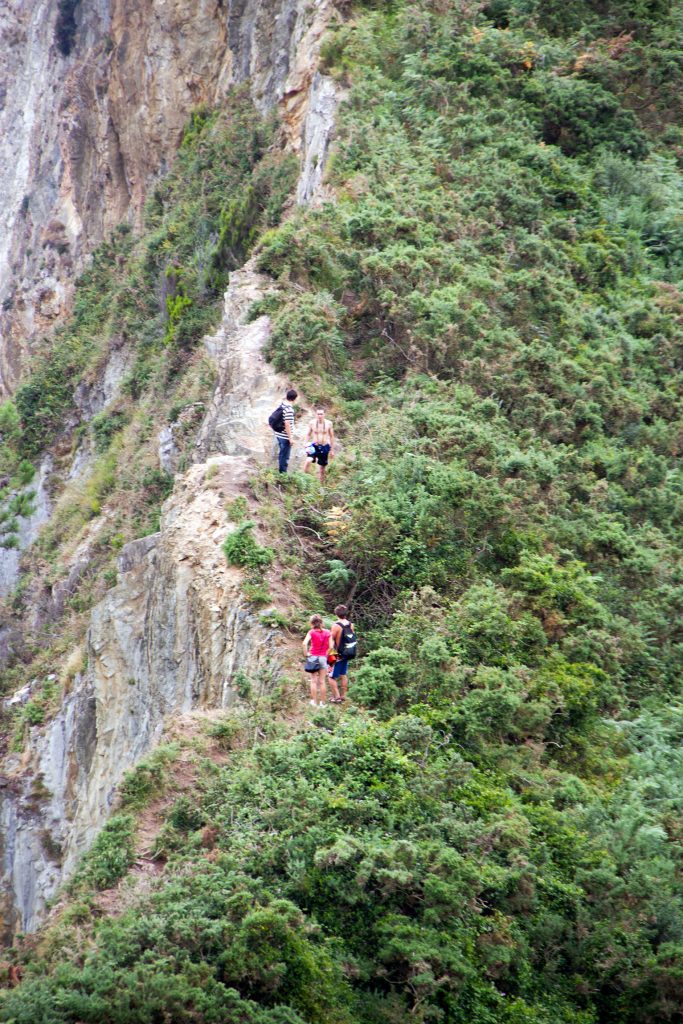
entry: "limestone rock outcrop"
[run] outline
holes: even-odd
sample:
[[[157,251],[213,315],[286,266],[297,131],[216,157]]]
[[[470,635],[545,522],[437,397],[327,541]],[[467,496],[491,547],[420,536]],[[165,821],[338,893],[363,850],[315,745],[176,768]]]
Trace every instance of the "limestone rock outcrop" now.
[[[70,307],[73,281],[86,256],[118,222],[138,223],[149,186],[168,167],[176,151],[189,112],[200,104],[219,105],[232,84],[248,81],[254,103],[264,112],[279,106],[290,148],[305,157],[306,146],[316,148],[310,168],[322,166],[329,135],[310,122],[310,93],[327,112],[333,102],[331,86],[316,71],[320,40],[333,12],[333,0],[203,0],[191,5],[178,0],[98,0],[59,5],[49,0],[10,0],[0,8],[0,337],[0,395],[12,391],[32,340],[50,331]],[[65,46],[58,24],[61,8],[72,9],[75,30]],[[312,190],[310,172],[299,198],[309,200]]]
[[[189,111],[200,103],[217,104],[232,84],[245,81],[257,106],[264,111],[280,108],[284,143],[301,161],[298,202],[317,201],[338,98],[332,83],[317,71],[320,40],[333,11],[333,0],[202,0],[191,6],[175,0],[73,0],[73,39],[60,49],[55,39],[60,6],[48,0],[11,0],[0,12],[0,179],[8,185],[0,193],[0,393],[11,391],[31,340],[52,327],[69,307],[73,278],[88,252],[120,221],[137,222],[149,186],[172,160]],[[6,756],[0,776],[0,932],[6,937],[37,928],[52,897],[111,812],[118,782],[158,741],[169,717],[203,708],[226,708],[235,700],[235,682],[243,672],[256,687],[269,688],[283,673],[288,657],[279,635],[264,623],[242,593],[240,572],[228,565],[220,546],[233,527],[225,514],[226,501],[243,491],[254,466],[273,454],[273,437],[266,420],[286,387],[262,355],[271,329],[268,316],[247,323],[250,307],[272,287],[251,262],[231,275],[220,328],[203,342],[216,367],[216,387],[197,432],[194,463],[181,475],[163,509],[159,532],[129,544],[120,552],[117,583],[93,610],[82,664],[70,681],[58,713],[45,724],[32,727],[25,752]],[[99,380],[82,387],[74,398],[83,421],[115,399],[130,351],[113,346]],[[85,570],[99,528],[97,522],[74,554],[62,591],[52,593],[52,608],[33,611],[43,621],[56,621],[71,586]],[[41,464],[36,516],[20,539],[23,547],[50,513],[50,463]],[[168,472],[176,469],[172,432],[159,438],[159,458]],[[0,564],[0,588],[15,585],[17,554]],[[80,448],[70,469],[74,479],[88,472],[88,451]],[[13,639],[0,635],[0,647]]]
[[[56,717],[44,727],[33,727],[27,753],[6,759],[4,785],[0,785],[0,829],[4,899],[0,905],[0,923],[7,938],[17,930],[31,931],[39,924],[49,900],[108,817],[122,775],[158,742],[168,717],[202,707],[227,708],[234,701],[236,673],[243,672],[257,688],[268,688],[282,674],[285,658],[277,632],[264,625],[241,591],[241,572],[229,566],[220,547],[231,528],[225,512],[226,502],[242,491],[254,467],[272,453],[272,438],[266,415],[276,405],[285,384],[262,357],[270,329],[268,316],[246,323],[251,303],[264,295],[269,283],[248,264],[231,276],[221,326],[204,344],[217,365],[217,388],[197,435],[197,461],[177,481],[164,507],[159,532],[123,547],[118,561],[118,583],[93,610],[87,640],[87,668],[77,676]]]

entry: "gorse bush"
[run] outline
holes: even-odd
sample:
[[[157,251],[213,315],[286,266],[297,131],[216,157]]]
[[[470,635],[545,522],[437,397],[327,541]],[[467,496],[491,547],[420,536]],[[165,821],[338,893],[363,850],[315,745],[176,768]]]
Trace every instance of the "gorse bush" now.
[[[338,185],[339,203],[268,234],[260,259],[273,274],[298,282],[297,305],[344,300],[345,313],[338,322],[349,347],[362,357],[366,383],[382,396],[354,429],[356,460],[334,502],[352,513],[343,541],[344,560],[358,580],[357,599],[369,622],[380,621],[415,587],[433,586],[447,603],[481,577],[502,581],[549,645],[619,676],[634,696],[654,685],[676,686],[679,662],[676,587],[661,582],[677,564],[679,470],[672,459],[682,407],[671,373],[679,365],[676,293],[657,281],[677,276],[675,231],[659,251],[646,209],[675,208],[675,169],[654,154],[640,166],[624,157],[625,129],[612,112],[606,120],[618,137],[582,149],[548,144],[539,115],[554,83],[587,84],[574,67],[577,43],[545,37],[539,24],[518,33],[513,16],[504,29],[413,5],[391,23],[381,14],[339,29],[335,54],[349,49],[348,65],[338,58],[351,89],[331,178]],[[286,301],[275,315],[272,357],[296,358],[288,344]],[[615,215],[615,195],[647,196],[642,215]],[[586,132],[596,127],[595,117],[571,104]],[[337,367],[328,375],[330,392],[339,395]],[[614,79],[610,111],[624,98]]]
[[[326,293],[309,294],[304,293],[285,309],[281,310],[276,320],[276,325],[270,340],[268,352],[276,368],[282,371],[289,370],[294,366],[311,367],[318,371],[331,370],[336,363],[341,365],[344,352],[339,322],[344,310]]]
[[[97,890],[109,888],[124,876],[134,861],[134,834],[135,822],[132,814],[119,814],[111,817],[98,835],[70,885],[73,892],[77,892],[82,886],[91,886]]]
[[[681,706],[636,719],[620,737],[629,778],[599,802],[575,775],[559,768],[548,774],[528,757],[511,772],[510,757],[496,765],[496,735],[503,737],[511,719],[511,699],[490,676],[489,692],[501,696],[490,706],[419,708],[380,724],[357,717],[234,755],[229,766],[207,776],[198,799],[178,801],[168,814],[180,842],[169,863],[164,885],[116,918],[99,922],[83,963],[74,954],[72,932],[53,937],[46,962],[29,965],[22,989],[5,994],[2,1019],[29,1021],[44,1006],[50,1021],[96,1021],[106,992],[110,1020],[150,1022],[163,1013],[175,1020],[353,1021],[420,1020],[587,1023],[605,1019],[664,1019],[677,983],[672,971],[680,928],[680,893],[664,901],[653,880],[671,877],[676,865],[659,814],[676,806],[676,764],[665,765],[665,751],[681,730]],[[93,884],[118,877],[124,831],[117,856],[95,849]],[[650,944],[652,923],[639,912],[645,898],[657,914],[658,948],[646,963],[639,956]],[[207,860],[192,831],[203,824],[218,844]],[[663,777],[657,794],[645,784],[653,771]],[[487,741],[487,757],[478,764],[477,745]]]
[[[680,173],[671,155],[657,153],[649,119],[639,119],[630,92],[634,67],[649,75],[655,37],[675,47],[674,22],[663,7],[658,13],[605,5],[560,11],[557,5],[490,4],[478,15],[428,3],[404,5],[339,26],[325,48],[326,67],[350,88],[330,177],[339,201],[268,234],[260,254],[262,265],[295,293],[274,312],[273,358],[297,359],[287,328],[290,304],[344,302],[338,322],[348,352],[373,397],[349,436],[355,454],[326,498],[331,520],[318,578],[335,592],[325,566],[337,557],[354,576],[356,612],[371,630],[370,652],[355,674],[354,695],[382,720],[398,713],[419,717],[440,744],[505,782],[496,803],[499,812],[520,794],[546,850],[562,850],[560,805],[534,813],[528,771],[550,782],[570,775],[588,806],[586,842],[595,851],[604,791],[625,771],[620,735],[612,724],[649,695],[680,693],[680,474],[676,459],[680,426],[679,238]],[[589,999],[563,988],[558,978],[574,968],[553,966],[555,991],[574,1006],[550,1014],[584,1013],[601,1021],[655,1019],[676,1013],[680,935],[667,932],[666,982],[660,966],[615,989],[610,967]],[[564,846],[567,890],[556,906],[564,958],[573,940],[577,901],[590,900],[592,869],[573,871],[581,854]],[[660,941],[629,924],[602,926],[586,911],[602,965],[621,942],[644,942],[640,962],[652,964]],[[539,928],[530,948],[541,950],[547,933],[535,900],[515,912],[515,930],[530,916]],[[445,982],[434,1002],[449,1020],[468,1019],[464,1008],[483,1003],[450,1003]],[[338,372],[316,363],[326,389],[344,411]],[[661,848],[669,879],[676,859],[662,818]],[[650,906],[650,888],[634,881],[631,896]],[[607,42],[608,27],[634,38]],[[652,103],[666,122],[664,91]],[[527,968],[538,981],[539,965],[534,952]],[[510,847],[521,854],[521,831]],[[662,907],[652,919],[671,920]]]
[[[274,553],[272,549],[263,547],[256,542],[253,536],[255,525],[254,521],[246,520],[238,524],[234,530],[227,537],[223,545],[225,555],[229,563],[238,567],[252,570],[256,570],[271,564],[274,558]]]
[[[123,807],[127,809],[139,809],[144,806],[156,795],[163,791],[169,765],[175,758],[179,748],[171,743],[157,748],[146,758],[125,774],[123,780],[119,786],[119,796]],[[135,680],[130,680],[131,685],[135,685]]]

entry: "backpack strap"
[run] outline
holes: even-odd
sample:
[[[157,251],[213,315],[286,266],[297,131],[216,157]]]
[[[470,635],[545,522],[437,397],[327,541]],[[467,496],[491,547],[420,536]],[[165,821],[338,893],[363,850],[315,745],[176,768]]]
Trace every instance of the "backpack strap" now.
[[[337,648],[337,652],[341,648],[345,646],[344,641],[344,637],[345,631],[348,627],[350,629],[352,634],[355,634],[351,620],[347,620],[347,623],[345,624],[338,620],[335,624],[339,626],[341,630],[340,638],[340,642]]]

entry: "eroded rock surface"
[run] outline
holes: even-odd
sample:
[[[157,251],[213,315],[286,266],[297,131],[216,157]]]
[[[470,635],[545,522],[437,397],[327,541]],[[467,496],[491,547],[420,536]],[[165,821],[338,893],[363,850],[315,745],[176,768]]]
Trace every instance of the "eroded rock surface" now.
[[[0,8],[0,329],[0,394],[12,391],[31,340],[51,329],[69,309],[74,278],[86,255],[120,222],[138,223],[149,186],[172,162],[189,112],[200,104],[219,105],[232,85],[248,80],[254,103],[264,112],[280,106],[290,146],[296,153],[305,151],[305,125],[321,37],[334,9],[331,0],[201,0],[191,5],[178,0],[103,0],[75,5],[76,31],[70,52],[63,54],[57,44],[58,5],[50,0],[10,0]]]
[[[0,786],[0,826],[2,842],[5,935],[35,929],[44,914],[47,901],[74,866],[111,811],[117,785],[124,773],[157,743],[170,716],[205,707],[226,708],[234,701],[236,673],[243,672],[257,688],[269,688],[284,670],[280,634],[264,626],[241,592],[241,572],[227,564],[221,545],[232,528],[225,511],[226,501],[240,493],[254,467],[270,456],[273,438],[266,417],[280,399],[285,383],[264,360],[262,349],[271,327],[267,317],[246,323],[251,302],[263,296],[269,282],[248,265],[231,275],[220,329],[205,344],[217,367],[216,391],[198,433],[197,462],[176,479],[175,490],[164,506],[159,533],[130,543],[120,553],[118,582],[93,611],[87,641],[87,669],[77,676],[56,717],[45,727],[33,727],[27,754],[7,760],[5,786]]]
[[[86,254],[120,219],[137,220],[149,182],[171,161],[189,110],[200,102],[217,103],[233,83],[248,78],[253,99],[263,111],[279,105],[287,144],[301,159],[300,203],[315,199],[332,131],[335,103],[331,83],[317,73],[317,53],[333,5],[328,0],[205,0],[189,7],[178,0],[100,0],[77,7],[77,34],[73,52],[63,57],[54,48],[55,6],[46,0],[12,0],[9,18],[0,13],[0,174],[16,160],[8,191],[0,196],[0,225],[8,227],[0,253],[0,391],[13,387],[27,340],[51,326],[68,308],[72,275]],[[0,928],[6,937],[38,927],[49,900],[108,817],[120,778],[157,742],[169,717],[205,707],[227,707],[235,698],[235,677],[242,671],[259,687],[269,687],[281,674],[287,658],[277,634],[264,625],[241,593],[241,573],[227,565],[221,546],[230,528],[224,504],[242,490],[254,466],[273,456],[273,436],[266,422],[288,383],[276,375],[262,355],[271,328],[267,316],[247,323],[249,307],[272,286],[250,263],[230,277],[221,326],[204,344],[216,364],[218,384],[198,430],[194,465],[176,479],[175,490],[164,506],[159,533],[131,543],[120,552],[118,582],[93,611],[87,641],[87,667],[76,674],[56,716],[46,725],[33,727],[26,751],[6,758],[0,778],[1,885]],[[80,414],[87,419],[115,398],[127,353],[115,350],[97,381],[79,391]],[[26,64],[35,86],[34,114],[18,118],[15,138],[8,143],[6,130],[21,105],[8,91],[13,75]],[[95,533],[74,553],[64,587],[41,613],[44,621],[58,614],[73,581],[88,568],[88,544],[96,541]],[[160,440],[160,457],[175,471],[172,434]],[[83,448],[71,471],[80,478],[88,471],[89,453]],[[0,648],[13,642],[0,634]]]

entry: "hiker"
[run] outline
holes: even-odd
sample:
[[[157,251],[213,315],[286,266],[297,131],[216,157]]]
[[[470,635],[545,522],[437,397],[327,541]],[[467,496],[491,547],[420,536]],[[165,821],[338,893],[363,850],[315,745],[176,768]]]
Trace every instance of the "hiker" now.
[[[319,480],[323,483],[329,458],[333,457],[334,434],[333,423],[325,418],[325,410],[321,407],[316,407],[314,417],[309,423],[306,438],[306,460],[304,468],[305,473],[314,464],[318,464]]]
[[[348,687],[348,662],[356,657],[357,645],[357,639],[353,624],[348,618],[348,608],[344,605],[337,605],[334,610],[338,620],[331,627],[329,653],[336,656],[330,677],[330,682],[334,690],[339,683],[339,702],[345,701]]]
[[[298,392],[291,387],[286,393],[285,398],[269,417],[268,422],[275,434],[279,446],[278,467],[280,473],[287,473],[289,460],[293,441],[294,409],[292,404],[298,396]]]
[[[303,648],[306,659],[304,671],[309,674],[310,684],[310,705],[325,706],[327,693],[326,680],[328,665],[327,660],[331,634],[330,630],[324,629],[322,616],[315,614],[309,619],[311,627],[303,642]]]

